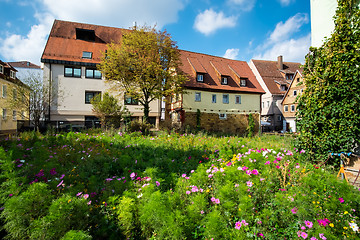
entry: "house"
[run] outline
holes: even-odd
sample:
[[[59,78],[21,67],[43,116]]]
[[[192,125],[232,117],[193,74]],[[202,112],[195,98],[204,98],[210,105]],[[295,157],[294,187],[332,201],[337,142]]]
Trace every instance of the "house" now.
[[[27,91],[28,87],[16,77],[17,70],[9,64],[0,60],[0,106],[1,110],[0,123],[0,134],[4,134],[13,133],[18,130],[18,122],[26,119],[28,115],[28,109],[24,108],[20,106],[16,106],[16,101],[28,101],[27,97],[19,93],[21,89]]]
[[[107,83],[97,67],[101,60],[102,55],[106,52],[107,44],[114,42],[120,42],[123,33],[130,30],[118,28],[64,21],[55,20],[48,38],[41,60],[44,66],[43,74],[44,82],[51,82],[47,86],[51,87],[56,93],[56,100],[49,107],[48,121],[57,126],[64,124],[70,123],[83,125],[87,124],[91,125],[98,120],[92,111],[92,106],[90,101],[95,95],[103,93],[107,91],[118,97],[131,113],[133,118],[141,119],[143,115],[143,110],[137,101],[128,97],[123,91],[112,91],[110,83]],[[150,106],[149,122],[158,126],[160,118],[161,108],[160,101],[153,101]]]
[[[182,66],[180,67],[183,73],[187,76],[188,80],[185,84],[185,94],[174,96],[171,102],[170,116],[173,122],[180,124],[184,127],[189,126],[195,129],[199,123],[200,127],[208,131],[223,132],[239,134],[244,134],[248,125],[248,117],[250,113],[254,116],[257,130],[259,129],[261,105],[261,95],[265,93],[246,62],[228,59],[204,54],[181,50],[181,58]]]
[[[249,65],[254,74],[259,82],[261,86],[266,92],[261,98],[261,121],[265,131],[279,131],[284,130],[286,125],[282,115],[281,106],[281,102],[284,96],[287,91],[294,76],[296,71],[300,69],[300,63],[292,62],[283,62],[283,57],[279,56],[277,60],[278,61],[257,60],[251,59]]]
[[[17,70],[17,78],[21,80],[22,82],[26,82],[29,77],[35,77],[41,79],[43,78],[42,70],[41,67],[35,64],[28,61],[18,61],[16,62],[8,62],[8,64],[9,64]]]
[[[282,111],[284,119],[286,122],[286,131],[295,132],[296,132],[296,121],[297,103],[298,97],[301,96],[306,88],[305,83],[302,76],[302,72],[301,70],[297,70],[291,83],[289,88],[285,94],[283,99],[281,103],[282,107]]]

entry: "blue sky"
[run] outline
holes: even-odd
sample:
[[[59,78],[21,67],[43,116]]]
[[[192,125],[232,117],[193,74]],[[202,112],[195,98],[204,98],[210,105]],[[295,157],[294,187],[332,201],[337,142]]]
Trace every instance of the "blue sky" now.
[[[0,0],[0,59],[4,61],[17,61],[26,60],[40,65],[40,58],[54,19],[79,22],[123,28],[130,28],[135,21],[139,25],[152,25],[156,24],[157,28],[168,31],[181,49],[240,60],[247,61],[253,59],[276,60],[277,55],[283,55],[285,61],[304,62],[304,58],[310,45],[310,0],[168,0],[12,0]]]

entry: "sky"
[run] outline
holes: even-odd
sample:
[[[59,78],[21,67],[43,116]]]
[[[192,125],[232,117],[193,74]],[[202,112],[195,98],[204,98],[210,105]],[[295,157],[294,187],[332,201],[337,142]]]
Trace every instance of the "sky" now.
[[[0,0],[0,61],[29,61],[40,66],[40,59],[53,23],[54,19],[123,28],[127,29],[132,27],[135,23],[139,26],[155,26],[160,30],[166,30],[176,42],[180,49],[233,59],[250,62],[250,59],[276,60],[279,55],[283,56],[284,61],[303,62],[310,46],[310,0]]]

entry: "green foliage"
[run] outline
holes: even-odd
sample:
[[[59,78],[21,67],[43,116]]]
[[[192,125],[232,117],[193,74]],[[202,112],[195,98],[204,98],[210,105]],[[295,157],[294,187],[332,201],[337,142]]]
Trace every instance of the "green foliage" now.
[[[28,239],[28,236],[30,236],[30,230],[34,221],[35,220],[42,217],[46,215],[48,211],[48,208],[52,199],[52,196],[47,184],[43,183],[35,183],[30,186],[27,190],[17,196],[13,195],[5,202],[4,209],[1,215],[5,220],[4,228],[8,233],[7,237],[10,239]]]
[[[135,27],[130,31],[124,33],[119,44],[110,44],[100,63],[99,68],[108,80],[117,83],[118,87],[125,91],[127,95],[137,100],[143,106],[144,116],[144,121],[147,122],[149,115],[150,107],[149,105],[153,100],[168,96],[172,94],[181,92],[185,77],[177,70],[180,63],[180,54],[174,41],[171,40],[171,36],[164,31],[158,31],[154,28],[144,26],[140,28]]]
[[[72,230],[71,230],[65,234],[61,239],[62,240],[91,240],[92,238],[91,236],[86,233],[82,231]]]
[[[121,121],[130,114],[126,108],[119,105],[118,100],[113,96],[106,92],[102,97],[101,94],[96,95],[95,97],[91,99],[91,103],[93,107],[93,109],[92,109],[96,116],[100,119],[102,126],[106,129],[110,127],[117,128],[121,127],[120,126]]]
[[[152,126],[151,124],[144,121],[136,120],[132,121],[127,125],[127,131],[130,132],[139,132],[139,131],[145,135],[148,135]]]
[[[197,130],[200,130],[201,128],[201,112],[198,108],[197,110],[196,115],[196,126]]]
[[[355,147],[359,144],[358,137],[360,134],[360,110],[359,106],[360,98],[359,92],[360,86],[360,73],[359,69],[360,55],[360,11],[358,5],[346,0],[339,0],[335,18],[335,28],[333,33],[320,48],[310,48],[310,53],[307,55],[304,67],[304,75],[306,90],[299,100],[297,118],[299,119],[298,126],[300,132],[299,141],[299,145],[307,150],[312,160],[325,160],[327,152],[346,152],[353,151]]]
[[[254,134],[255,125],[255,121],[253,116],[250,112],[248,119],[248,125],[246,131],[247,129],[247,133],[248,137],[252,137]]]

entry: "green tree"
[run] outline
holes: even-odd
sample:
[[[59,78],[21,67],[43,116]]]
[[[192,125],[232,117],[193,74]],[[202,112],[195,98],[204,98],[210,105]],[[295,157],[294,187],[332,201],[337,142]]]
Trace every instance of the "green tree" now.
[[[91,99],[92,109],[92,110],[95,114],[100,120],[101,121],[101,125],[105,128],[112,127],[120,127],[121,120],[125,117],[129,115],[129,113],[127,109],[119,104],[117,99],[113,96],[106,92],[102,97],[100,93]]]
[[[360,134],[360,110],[359,106],[360,98],[360,13],[359,7],[357,1],[339,0],[336,14],[334,18],[335,24],[335,28],[333,33],[330,38],[326,39],[325,43],[319,48],[310,48],[310,51],[306,58],[304,69],[304,76],[306,87],[304,94],[300,96],[298,107],[298,127],[300,131],[299,140],[300,146],[307,150],[314,160],[323,160],[325,156],[329,151],[333,152],[352,151],[359,143],[358,139]]]
[[[158,31],[154,28],[144,26],[140,28],[135,27],[130,31],[126,32],[122,37],[120,44],[109,44],[107,50],[102,59],[99,68],[108,80],[115,83],[115,88],[124,92],[138,101],[143,106],[144,120],[147,121],[150,110],[150,103],[154,100],[169,96],[174,93],[181,93],[185,78],[178,70],[180,63],[180,54],[175,42],[172,40],[170,35],[165,31]]]

